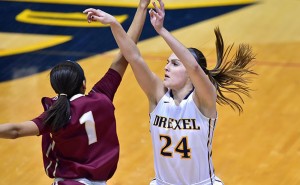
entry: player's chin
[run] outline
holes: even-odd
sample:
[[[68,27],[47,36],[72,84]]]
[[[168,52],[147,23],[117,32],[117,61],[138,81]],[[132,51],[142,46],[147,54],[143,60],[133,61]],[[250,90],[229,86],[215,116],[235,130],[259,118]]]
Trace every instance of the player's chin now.
[[[166,88],[170,88],[170,82],[168,80],[164,79],[163,84]]]

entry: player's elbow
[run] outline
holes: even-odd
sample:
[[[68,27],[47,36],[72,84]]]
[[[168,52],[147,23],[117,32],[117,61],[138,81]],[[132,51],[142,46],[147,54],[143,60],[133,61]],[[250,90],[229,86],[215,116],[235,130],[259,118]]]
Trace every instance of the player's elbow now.
[[[10,139],[16,139],[20,137],[20,128],[16,125],[13,124],[9,130],[10,130],[8,133],[7,138]]]
[[[16,139],[20,137],[19,131],[17,130],[12,130],[10,134],[8,135],[8,139]]]

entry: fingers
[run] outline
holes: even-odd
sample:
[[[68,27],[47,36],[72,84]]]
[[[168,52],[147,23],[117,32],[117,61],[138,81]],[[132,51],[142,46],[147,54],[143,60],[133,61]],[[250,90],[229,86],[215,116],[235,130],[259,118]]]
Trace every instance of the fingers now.
[[[164,4],[162,0],[158,0],[158,1],[160,5],[160,8],[163,12],[165,8],[164,5]]]
[[[94,14],[97,10],[93,8],[90,8],[86,9],[82,12],[86,14],[89,12],[94,12]]]
[[[87,9],[82,12],[86,14],[87,14],[87,20],[89,24],[90,22],[99,20],[100,17],[104,16],[104,12],[98,9],[90,8]]]
[[[154,0],[152,3],[154,7],[156,12],[160,11],[159,10],[158,6],[156,4]]]
[[[157,16],[157,14],[152,8],[151,10],[150,8],[149,13],[151,20],[152,18]]]
[[[152,3],[154,7],[156,12],[161,15],[164,14],[164,2],[163,4],[162,0],[157,0],[159,3],[160,7],[157,6],[154,0]]]
[[[154,18],[155,16],[156,20],[162,20],[163,19],[162,15],[161,15],[154,10],[152,9],[150,9],[149,12],[151,18]]]
[[[151,14],[152,16],[155,11],[152,9],[150,9],[149,12],[150,16]]]
[[[92,15],[93,13],[89,11],[87,14],[87,19],[89,24],[91,21],[93,21],[93,16]]]
[[[85,10],[84,9],[83,13],[87,14],[87,20],[89,24],[92,20],[93,21],[92,15],[96,13],[97,11],[97,10],[93,8],[89,8]]]

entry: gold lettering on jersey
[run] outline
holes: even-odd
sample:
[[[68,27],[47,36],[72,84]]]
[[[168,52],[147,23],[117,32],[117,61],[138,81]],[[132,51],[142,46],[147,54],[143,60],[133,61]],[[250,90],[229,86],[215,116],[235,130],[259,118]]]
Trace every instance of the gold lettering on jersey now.
[[[161,116],[156,115],[153,125],[159,127],[168,129],[179,130],[200,130],[200,126],[197,126],[196,124],[196,120],[194,119],[185,118],[183,119],[179,119],[177,120],[173,118],[168,118]]]

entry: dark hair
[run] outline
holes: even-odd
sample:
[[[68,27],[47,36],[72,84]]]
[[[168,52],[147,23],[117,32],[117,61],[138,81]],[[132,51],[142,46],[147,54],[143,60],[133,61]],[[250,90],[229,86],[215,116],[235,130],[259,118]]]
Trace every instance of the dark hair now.
[[[44,120],[44,124],[50,127],[51,131],[55,132],[66,125],[69,121],[71,115],[69,98],[76,94],[80,93],[83,85],[83,81],[85,80],[84,72],[80,65],[75,62],[71,61],[65,61],[54,66],[50,73],[50,82],[53,89],[58,95],[57,99],[54,103],[46,112],[46,116]]]
[[[202,69],[205,73],[206,74],[208,74],[207,65],[206,59],[202,52],[195,48],[191,48],[193,47],[189,48],[188,49],[192,55],[193,55],[199,65],[200,65]]]
[[[194,48],[188,48],[195,58],[201,67],[208,76],[211,82],[213,83],[217,90],[217,103],[221,105],[225,104],[230,106],[235,110],[237,108],[240,114],[243,110],[241,105],[235,101],[225,96],[224,93],[234,93],[244,104],[244,101],[240,93],[250,97],[249,91],[252,91],[247,85],[251,82],[251,78],[245,78],[245,75],[258,75],[251,68],[255,57],[250,46],[246,44],[240,44],[234,56],[229,60],[227,60],[230,53],[233,47],[233,44],[226,48],[224,53],[224,44],[222,36],[219,28],[218,27],[214,29],[216,40],[217,62],[215,67],[211,70],[208,70],[206,60],[203,54],[198,50]]]

